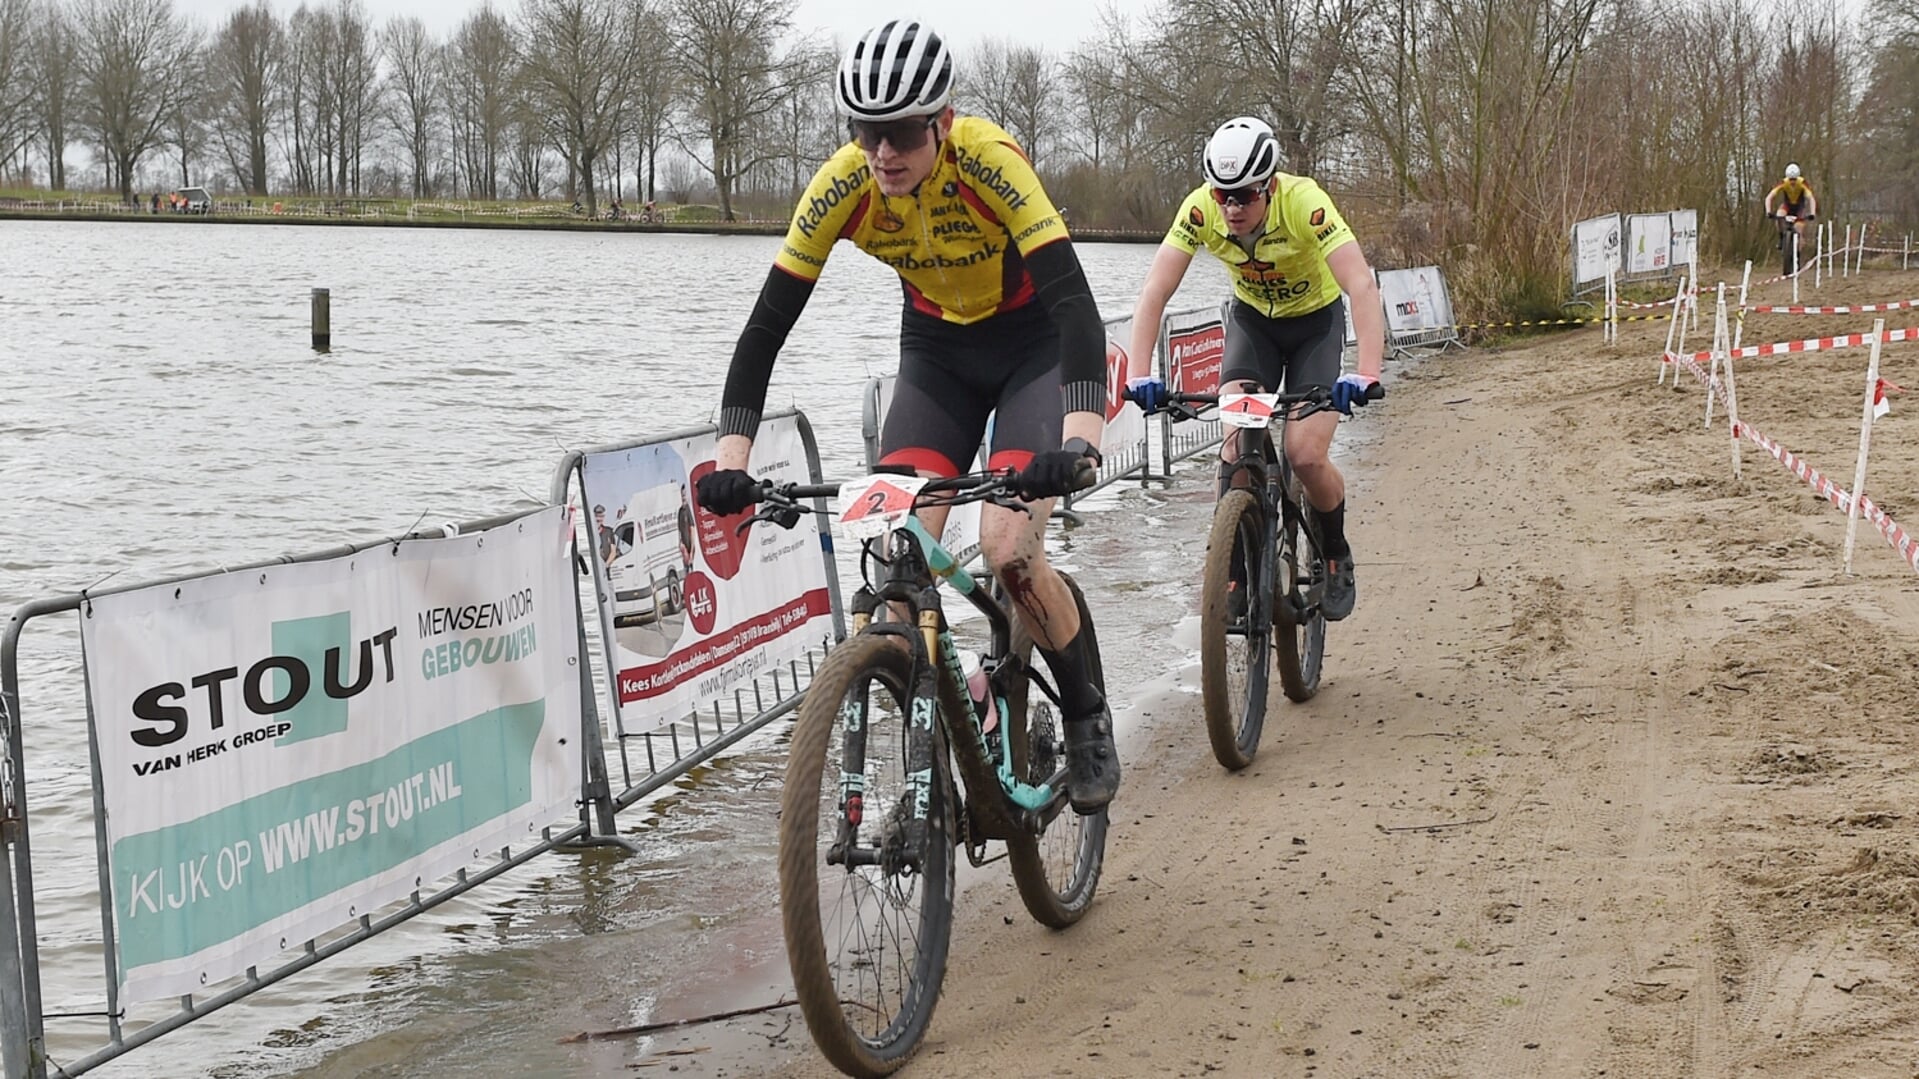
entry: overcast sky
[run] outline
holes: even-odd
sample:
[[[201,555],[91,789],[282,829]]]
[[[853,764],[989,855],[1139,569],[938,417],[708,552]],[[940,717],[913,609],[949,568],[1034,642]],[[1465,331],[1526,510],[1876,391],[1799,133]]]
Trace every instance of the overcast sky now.
[[[1126,12],[1140,13],[1155,6],[1153,0],[950,0],[945,4],[904,4],[882,0],[798,0],[794,22],[796,32],[818,31],[823,39],[848,43],[863,30],[893,17],[921,17],[962,50],[989,36],[1041,44],[1056,54],[1065,54],[1096,29],[1101,8],[1111,6]],[[362,0],[375,25],[383,24],[393,15],[417,15],[436,35],[444,37],[481,3],[477,0]],[[176,8],[211,26],[249,0],[175,0]],[[271,0],[272,6],[283,15],[297,6],[299,0]],[[518,0],[494,0],[494,7],[509,14],[518,7]]]

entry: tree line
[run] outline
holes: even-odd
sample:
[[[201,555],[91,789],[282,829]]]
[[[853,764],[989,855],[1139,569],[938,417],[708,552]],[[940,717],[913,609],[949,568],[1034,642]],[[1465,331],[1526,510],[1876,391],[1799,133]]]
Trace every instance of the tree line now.
[[[1383,265],[1439,261],[1472,291],[1462,305],[1537,306],[1556,296],[1571,221],[1614,210],[1700,209],[1709,256],[1753,252],[1770,239],[1758,202],[1789,159],[1803,166],[1828,210],[1911,220],[1919,215],[1919,0],[1874,0],[1856,15],[1835,0],[1243,0],[1165,0],[1141,16],[1109,12],[1078,44],[1058,51],[1032,41],[992,40],[959,51],[958,106],[999,121],[1023,144],[1076,225],[1157,229],[1196,181],[1203,138],[1221,119],[1246,112],[1267,118],[1281,135],[1288,170],[1316,176],[1336,194]],[[408,16],[375,25],[359,0],[316,0],[283,14],[262,0],[202,27],[163,0],[0,0],[0,176],[68,187],[68,159],[82,149],[124,198],[161,162],[171,177],[260,195],[581,198],[590,213],[611,196],[713,200],[729,220],[742,207],[782,216],[819,161],[846,137],[830,98],[838,45],[795,27],[793,0],[523,0],[508,13],[482,5],[443,38]]]

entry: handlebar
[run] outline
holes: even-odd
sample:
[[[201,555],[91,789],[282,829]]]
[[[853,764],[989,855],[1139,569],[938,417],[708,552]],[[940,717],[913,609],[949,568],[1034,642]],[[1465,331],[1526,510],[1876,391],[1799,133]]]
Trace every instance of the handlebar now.
[[[982,501],[1029,513],[1030,509],[1020,496],[1017,471],[1008,468],[949,477],[929,479],[914,496],[912,508],[947,507]],[[760,480],[758,497],[753,500],[761,507],[738,526],[736,531],[743,532],[757,521],[769,521],[788,529],[795,527],[803,513],[819,512],[806,502],[837,497],[844,485],[840,482],[805,484]],[[1096,471],[1087,460],[1081,473],[1075,476],[1076,490],[1091,486],[1096,477]]]
[[[1275,403],[1289,420],[1298,420],[1333,408],[1330,390],[1320,387],[1312,387],[1298,392],[1274,394]],[[1168,405],[1165,410],[1181,420],[1197,420],[1204,408],[1216,405],[1222,395],[1215,393],[1196,393],[1172,392],[1167,395]],[[1382,399],[1387,395],[1383,383],[1375,381],[1367,389],[1365,397],[1369,402]],[[1131,390],[1122,388],[1122,395],[1127,400],[1133,400]]]

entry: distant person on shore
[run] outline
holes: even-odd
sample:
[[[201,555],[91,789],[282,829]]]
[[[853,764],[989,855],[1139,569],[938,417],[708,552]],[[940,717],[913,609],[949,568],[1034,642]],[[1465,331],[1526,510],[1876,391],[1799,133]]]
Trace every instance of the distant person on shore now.
[[[1106,397],[1105,335],[1093,297],[1067,230],[1024,153],[1005,129],[985,119],[957,116],[951,105],[955,69],[945,42],[922,22],[895,19],[866,32],[846,53],[836,75],[836,100],[850,137],[817,172],[794,211],[788,232],[733,354],[721,402],[716,467],[695,485],[699,504],[719,516],[740,512],[758,500],[757,481],[747,470],[775,359],[811,295],[837,240],[844,238],[897,271],[904,285],[899,376],[881,437],[881,467],[947,478],[966,473],[979,450],[990,412],[997,414],[987,466],[1017,471],[1024,507],[982,504],[981,546],[1060,689],[1070,802],[1082,814],[1110,803],[1121,779],[1109,705],[1093,679],[1099,663],[1072,592],[1047,559],[1043,539],[1053,500],[1088,481],[1099,463]],[[932,535],[944,528],[945,510],[923,508],[918,514]]]
[[[1384,350],[1384,315],[1373,274],[1353,234],[1323,189],[1312,179],[1279,172],[1280,147],[1269,125],[1253,117],[1239,117],[1222,124],[1209,139],[1202,159],[1205,182],[1186,197],[1155,256],[1136,304],[1128,363],[1129,389],[1149,414],[1166,402],[1166,386],[1150,372],[1152,352],[1166,303],[1179,286],[1195,252],[1202,246],[1228,265],[1236,293],[1225,322],[1225,353],[1219,380],[1221,392],[1300,392],[1312,386],[1330,391],[1335,409],[1284,425],[1285,454],[1302,481],[1318,519],[1327,566],[1321,609],[1328,621],[1349,616],[1356,596],[1354,569],[1345,528],[1345,484],[1328,453],[1340,416],[1367,402],[1367,390],[1380,379]],[[1351,298],[1358,343],[1357,372],[1341,374],[1344,327],[1342,290]],[[1217,495],[1224,495],[1239,451],[1236,430],[1223,439]]]

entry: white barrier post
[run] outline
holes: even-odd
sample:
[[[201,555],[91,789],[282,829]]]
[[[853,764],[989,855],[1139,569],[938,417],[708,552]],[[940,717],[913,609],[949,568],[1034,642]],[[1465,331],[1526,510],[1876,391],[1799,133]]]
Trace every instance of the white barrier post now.
[[[1804,267],[1799,258],[1799,231],[1795,228],[1790,233],[1788,241],[1792,246],[1794,271],[1791,278],[1792,290],[1792,301],[1795,305],[1799,303],[1800,297],[1800,281]],[[1815,257],[1815,267],[1818,261]]]
[[[1815,288],[1822,289],[1824,273],[1822,259],[1826,257],[1826,234],[1828,222],[1821,222],[1815,225],[1815,250],[1813,260],[1815,275]]]
[[[1670,361],[1670,357],[1674,352],[1674,341],[1678,326],[1680,306],[1683,301],[1686,279],[1682,276],[1673,301],[1673,319],[1669,324],[1667,341],[1661,360],[1657,384],[1663,384],[1667,366],[1674,366]],[[1674,388],[1678,389],[1678,373],[1675,365],[1674,372]]]
[[[1603,329],[1603,340],[1609,343],[1616,343],[1617,325],[1617,301],[1615,289],[1614,267],[1608,265],[1605,278],[1605,323]]]
[[[1733,477],[1737,480],[1742,478],[1742,467],[1741,450],[1742,431],[1738,418],[1736,383],[1732,358],[1728,353],[1723,364],[1724,390],[1731,443]]]
[[[1909,265],[1911,249],[1911,233],[1906,234],[1904,252],[1902,256],[1902,271],[1909,269]]]
[[[1842,277],[1850,277],[1850,260],[1852,244],[1852,225],[1848,223],[1845,239],[1845,246],[1839,250]]]
[[[1865,226],[1862,225],[1858,253],[1854,263],[1854,275],[1863,275],[1863,259],[1867,249],[1865,230]]]
[[[1698,290],[1698,281],[1696,253],[1689,258],[1688,265],[1689,275],[1695,284],[1688,299],[1688,310],[1690,314],[1692,329],[1697,330],[1699,325],[1698,318],[1698,304],[1697,300]]]
[[[1738,350],[1743,334],[1743,322],[1748,303],[1750,279],[1752,270],[1752,262],[1749,258],[1745,263],[1739,294],[1739,306],[1731,344],[1733,350]]]
[[[1728,341],[1727,322],[1725,311],[1725,285],[1722,281],[1718,287],[1718,300],[1715,331],[1706,390],[1705,425],[1709,430],[1712,422],[1714,406],[1714,383],[1717,379],[1723,350],[1727,350]]]
[[[1867,467],[1871,428],[1874,421],[1874,409],[1879,377],[1879,365],[1885,325],[1885,319],[1875,319],[1866,380],[1858,458],[1848,506],[1848,520],[1844,551],[1844,572],[1850,576]]]

